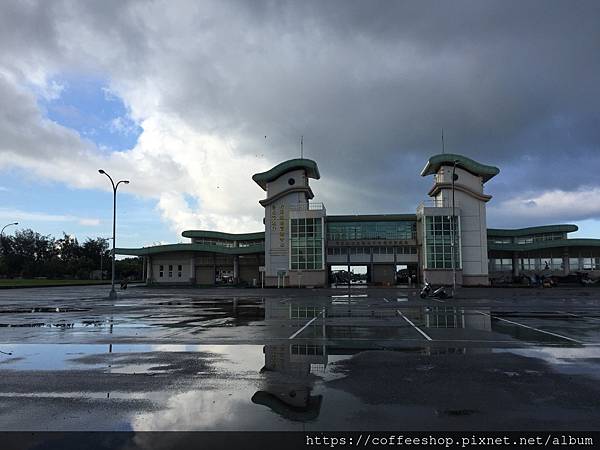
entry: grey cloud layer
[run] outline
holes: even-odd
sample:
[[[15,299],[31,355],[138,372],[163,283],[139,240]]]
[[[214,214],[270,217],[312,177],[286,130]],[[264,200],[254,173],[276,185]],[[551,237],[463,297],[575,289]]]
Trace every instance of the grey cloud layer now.
[[[431,180],[418,180],[418,172],[429,155],[440,151],[439,129],[444,126],[448,150],[502,167],[502,175],[490,183],[499,218],[511,214],[511,197],[557,190],[573,191],[586,186],[598,186],[597,174],[600,169],[600,3],[592,1],[490,2],[486,1],[406,2],[291,1],[287,2],[87,2],[6,2],[1,5],[2,64],[11,74],[25,73],[41,65],[49,73],[93,70],[109,74],[114,89],[126,100],[139,120],[163,114],[175,116],[197,131],[237,141],[236,151],[246,156],[261,155],[272,162],[298,155],[300,134],[305,136],[306,155],[317,160],[323,174],[338,191],[322,192],[331,212],[362,211],[378,212],[412,211],[416,201],[424,196]],[[595,209],[583,209],[565,221],[598,216]],[[534,220],[529,212],[522,220]]]

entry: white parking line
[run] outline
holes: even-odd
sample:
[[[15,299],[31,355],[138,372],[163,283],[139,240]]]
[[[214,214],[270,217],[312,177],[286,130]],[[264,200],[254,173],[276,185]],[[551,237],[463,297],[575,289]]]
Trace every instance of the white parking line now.
[[[418,327],[409,319],[399,310],[397,310],[397,311],[405,321],[406,321],[414,328],[423,336],[429,341],[432,341],[432,338],[430,337]]]
[[[478,313],[489,316],[489,317],[509,323],[523,327],[529,329],[542,333],[550,335],[567,340],[580,344],[584,344],[584,342],[565,336],[540,329],[512,321],[491,315],[487,313],[480,311],[475,311]]]
[[[289,340],[293,339],[303,331],[311,324],[320,316],[321,316],[322,312],[316,316],[314,317],[309,321],[301,328],[288,338]]]
[[[388,303],[389,303],[389,300],[387,298],[383,298],[384,301]]]

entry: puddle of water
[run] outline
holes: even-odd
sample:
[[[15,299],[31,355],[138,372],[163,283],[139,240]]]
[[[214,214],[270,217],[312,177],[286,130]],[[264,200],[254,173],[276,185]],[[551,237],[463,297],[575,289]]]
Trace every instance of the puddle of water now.
[[[13,314],[36,313],[60,313],[79,312],[83,312],[90,311],[91,308],[84,308],[62,307],[32,307],[30,308],[20,308],[0,309],[0,314]]]
[[[559,347],[535,347],[533,348],[523,348],[493,349],[497,353],[505,353],[507,352],[523,356],[541,359],[561,373],[573,375],[584,375],[592,377],[596,379],[600,379],[600,347],[569,348]]]
[[[423,423],[442,426],[444,419],[467,420],[486,414],[486,421],[490,416],[486,402],[478,396],[470,403],[451,394],[438,401],[443,389],[456,389],[460,382],[447,386],[446,372],[440,375],[440,364],[457,361],[453,370],[464,375],[463,358],[471,352],[463,348],[419,347],[400,349],[390,348],[393,352],[362,352],[379,348],[376,344],[349,340],[349,346],[325,345],[321,342],[307,340],[261,345],[116,345],[25,344],[5,345],[1,348],[14,354],[0,358],[0,371],[6,382],[0,384],[0,402],[18,401],[22,412],[0,413],[0,429],[74,428],[79,429],[186,430],[262,430],[347,428],[350,422],[353,426],[388,425],[399,419],[414,426]],[[570,349],[549,347],[532,349],[488,350],[471,357],[471,361],[490,358],[476,367],[494,368],[494,355],[508,352],[545,360],[560,371],[589,375],[600,359],[600,348],[584,348]],[[44,424],[39,423],[40,413],[50,405],[60,401],[68,406],[70,420],[61,422],[52,414],[44,414]],[[525,373],[534,376],[540,365],[502,368],[507,380],[519,381]],[[425,386],[437,389],[434,396],[411,391]],[[438,372],[441,387],[420,383],[420,379],[432,380]],[[487,392],[487,372],[480,377]],[[422,395],[424,404],[414,400]],[[496,395],[504,393],[502,384]],[[35,378],[38,370],[45,370]],[[499,417],[507,416],[500,410]]]

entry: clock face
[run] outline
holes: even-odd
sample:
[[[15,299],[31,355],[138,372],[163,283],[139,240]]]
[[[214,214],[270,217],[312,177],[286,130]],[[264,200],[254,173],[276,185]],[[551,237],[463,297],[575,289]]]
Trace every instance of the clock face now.
[[[289,180],[288,178],[288,183],[289,185],[293,185],[295,184],[295,180],[294,178],[290,178]]]

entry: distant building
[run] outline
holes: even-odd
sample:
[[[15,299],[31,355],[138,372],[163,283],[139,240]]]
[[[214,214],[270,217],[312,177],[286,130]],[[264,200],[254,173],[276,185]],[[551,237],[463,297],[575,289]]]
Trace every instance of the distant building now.
[[[327,215],[324,204],[311,202],[314,196],[308,179],[320,179],[320,174],[316,162],[306,159],[288,160],[265,172],[255,174],[252,178],[267,194],[259,203],[264,209],[264,232],[233,234],[202,230],[189,230],[182,233],[190,243],[117,250],[117,254],[145,257],[147,283],[210,285],[236,283],[271,286],[327,286],[332,278],[332,267],[338,274],[343,269],[347,275],[353,265],[366,267],[367,283],[390,285],[396,284],[399,266],[403,269],[404,277],[419,283],[425,279],[434,284],[452,284],[455,278],[457,285],[489,285],[491,279],[511,278],[523,274],[538,273],[564,275],[580,271],[600,274],[600,239],[567,239],[567,233],[577,231],[577,225],[550,225],[519,229],[487,229],[486,204],[492,197],[484,192],[484,184],[500,172],[498,168],[482,164],[458,154],[441,154],[430,157],[420,175],[433,175],[434,184],[428,193],[429,199],[418,206],[414,214],[355,215]]]

